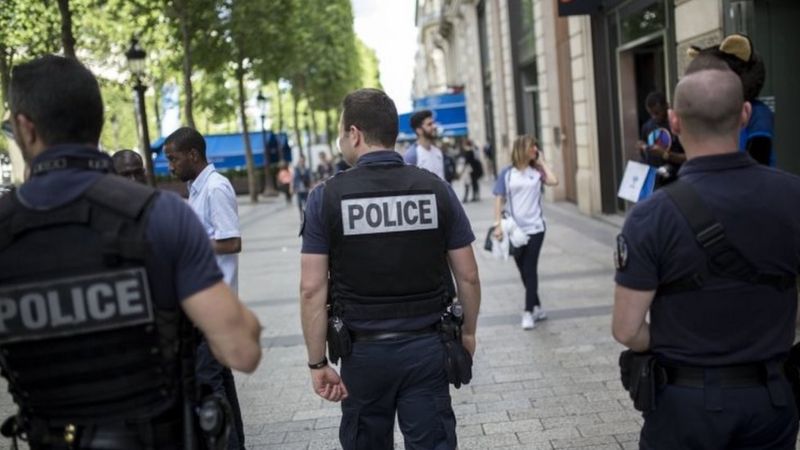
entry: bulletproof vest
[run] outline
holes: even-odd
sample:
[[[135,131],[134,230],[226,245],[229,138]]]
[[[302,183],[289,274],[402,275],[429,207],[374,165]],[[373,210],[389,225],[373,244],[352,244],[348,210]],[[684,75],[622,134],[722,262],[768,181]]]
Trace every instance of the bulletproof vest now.
[[[177,302],[172,310],[157,306],[148,282],[147,261],[151,257],[145,235],[148,210],[158,192],[113,175],[104,175],[76,200],[55,209],[43,211],[26,208],[14,194],[0,199],[0,366],[23,422],[41,427],[88,426],[122,422],[129,424],[143,423],[155,417],[162,419],[180,410],[175,407],[181,392],[180,371],[181,329],[186,323]]]
[[[446,260],[445,228],[450,218],[446,205],[449,200],[446,185],[434,175],[422,169],[400,164],[360,166],[338,174],[326,182],[324,189],[323,212],[330,239],[329,259],[331,284],[331,300],[335,307],[346,319],[373,320],[414,317],[442,311],[448,299],[445,288],[445,276],[449,276]]]

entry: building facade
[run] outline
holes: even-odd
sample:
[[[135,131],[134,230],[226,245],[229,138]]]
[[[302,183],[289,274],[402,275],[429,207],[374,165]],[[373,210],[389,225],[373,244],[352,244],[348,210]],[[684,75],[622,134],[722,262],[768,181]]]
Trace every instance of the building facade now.
[[[592,215],[622,213],[629,205],[616,196],[626,161],[638,159],[637,148],[640,127],[648,118],[643,102],[650,92],[661,91],[670,99],[675,86],[688,61],[687,50],[690,46],[706,47],[720,42],[724,36],[738,31],[750,35],[767,65],[767,82],[760,96],[775,110],[775,145],[779,168],[800,174],[800,157],[789,148],[789,118],[800,117],[800,91],[789,81],[790,68],[800,54],[800,41],[790,27],[800,19],[800,1],[782,0],[418,0],[417,7],[421,41],[414,95],[430,95],[436,89],[462,87],[466,96],[470,137],[481,143],[492,143],[499,167],[509,163],[510,146],[518,134],[534,134],[563,183],[546,193],[550,199],[574,202],[583,213]],[[438,73],[428,67],[441,61],[441,80],[432,83],[419,74]]]

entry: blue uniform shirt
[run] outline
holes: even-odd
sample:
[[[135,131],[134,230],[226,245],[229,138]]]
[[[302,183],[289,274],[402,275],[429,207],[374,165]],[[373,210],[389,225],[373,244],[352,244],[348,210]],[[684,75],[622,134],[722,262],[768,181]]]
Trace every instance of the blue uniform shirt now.
[[[308,254],[328,254],[330,242],[324,222],[323,207],[323,191],[325,184],[321,183],[310,194],[306,205],[304,225],[301,234],[303,239],[301,252]],[[470,245],[475,239],[468,219],[458,198],[449,184],[441,180],[447,187],[450,201],[447,206],[451,209],[452,217],[445,232],[447,250],[454,250]],[[404,319],[349,321],[345,320],[350,328],[365,331],[396,331],[421,329],[435,323],[439,320],[439,313],[427,316]],[[368,153],[359,158],[357,166],[404,164],[403,157],[396,152],[389,150]]]
[[[795,288],[782,292],[772,287],[726,278],[712,278],[703,290],[656,296],[651,307],[651,349],[660,357],[681,363],[701,366],[742,364],[782,357],[793,343],[797,301]],[[759,164],[747,154],[737,153],[700,157],[685,162],[679,173],[679,179],[692,185],[723,227],[730,242],[762,272],[796,277],[800,268],[800,211],[796,204],[800,194],[800,178]],[[683,215],[665,192],[656,191],[652,196],[637,204],[628,215],[617,243],[618,260],[615,283],[635,290],[648,291],[697,273],[705,273],[705,255]]]
[[[175,307],[178,302],[222,280],[222,275],[217,265],[206,233],[192,210],[180,197],[172,193],[161,191],[152,204],[145,232],[153,253],[152,265],[147,267],[147,271],[154,298],[163,307]],[[18,197],[25,206],[37,209],[52,209],[66,204],[76,199],[105,173],[97,171],[69,168],[33,176],[17,190]],[[60,145],[47,150],[35,158],[32,164],[68,156],[80,158],[100,158],[108,156],[90,147],[67,145]]]

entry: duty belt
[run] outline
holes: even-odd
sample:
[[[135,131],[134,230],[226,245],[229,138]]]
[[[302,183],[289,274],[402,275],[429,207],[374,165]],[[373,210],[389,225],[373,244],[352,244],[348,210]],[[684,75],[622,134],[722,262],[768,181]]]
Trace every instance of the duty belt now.
[[[670,384],[678,386],[701,388],[705,387],[707,373],[713,373],[718,381],[720,387],[741,387],[761,385],[765,385],[767,381],[767,374],[764,364],[753,364],[749,365],[705,368],[701,367],[686,367],[662,366],[666,375],[666,384]]]
[[[353,342],[366,342],[386,340],[397,338],[431,335],[438,332],[436,325],[433,325],[422,329],[407,331],[395,331],[359,332],[351,331],[351,335]]]

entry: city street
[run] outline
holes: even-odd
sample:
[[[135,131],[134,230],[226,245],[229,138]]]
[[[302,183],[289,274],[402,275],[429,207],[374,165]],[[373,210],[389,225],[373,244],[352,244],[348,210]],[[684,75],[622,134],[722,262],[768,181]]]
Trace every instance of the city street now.
[[[480,269],[483,295],[473,382],[457,390],[451,387],[458,428],[460,450],[494,448],[543,449],[581,448],[602,449],[636,448],[641,419],[620,385],[616,360],[621,349],[610,336],[613,266],[611,245],[619,227],[583,216],[570,204],[545,204],[547,232],[540,262],[540,296],[550,317],[528,332],[519,328],[524,289],[513,261],[496,261],[482,249],[483,239],[492,219],[490,185],[483,183],[483,200],[466,205],[476,236],[475,249]],[[239,274],[241,298],[257,313],[263,325],[262,343],[264,352],[260,368],[251,376],[236,373],[249,449],[337,449],[340,405],[326,402],[312,393],[299,319],[298,293],[299,277],[299,215],[296,205],[287,206],[281,196],[252,206],[244,196],[239,198],[243,245]],[[8,394],[0,395],[0,412],[4,418],[15,411]],[[402,448],[402,435],[396,430],[396,448]],[[9,448],[9,441],[0,440],[0,448]]]

